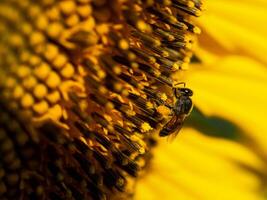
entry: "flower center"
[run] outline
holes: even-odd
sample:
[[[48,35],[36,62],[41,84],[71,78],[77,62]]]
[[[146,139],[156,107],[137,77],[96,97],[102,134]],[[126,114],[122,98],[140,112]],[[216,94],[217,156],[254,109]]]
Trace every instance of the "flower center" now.
[[[159,128],[163,126],[175,103],[173,89],[176,82],[175,73],[186,69],[192,54],[192,47],[195,37],[200,31],[193,23],[192,18],[200,15],[202,7],[201,0],[158,0],[154,1],[144,0],[125,1],[121,0],[104,1],[77,0],[59,1],[49,0],[31,1],[5,0],[0,3],[0,133],[0,179],[4,180],[0,185],[0,195],[7,198],[36,198],[40,196],[53,199],[105,199],[115,195],[124,195],[131,193],[133,181],[145,167],[151,156],[149,151],[156,143],[150,133],[158,133]]]

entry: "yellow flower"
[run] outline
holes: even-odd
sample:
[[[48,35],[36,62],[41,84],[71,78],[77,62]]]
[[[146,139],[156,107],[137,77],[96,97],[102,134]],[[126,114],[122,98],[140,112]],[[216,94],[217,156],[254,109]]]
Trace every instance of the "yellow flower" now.
[[[138,1],[113,0],[109,1],[72,0],[60,1],[49,0],[31,1],[5,0],[0,2],[0,75],[0,146],[1,160],[0,164],[1,176],[0,192],[1,198],[16,199],[96,199],[127,198],[133,194],[133,185],[140,174],[145,171],[151,157],[151,150],[156,143],[152,133],[158,134],[159,130],[166,122],[175,102],[172,92],[173,86],[180,82],[179,78],[172,76],[174,72],[186,69],[192,55],[192,46],[200,29],[193,24],[193,19],[201,13],[202,5],[200,1]],[[183,114],[188,114],[192,106],[188,96],[188,104]]]
[[[248,0],[240,1],[221,0],[216,2],[207,0],[206,13],[198,23],[203,31],[195,54],[192,58],[196,35],[200,33],[199,27],[195,25],[195,18],[201,14],[204,7],[200,0],[68,0],[61,1],[49,0],[31,1],[3,0],[0,5],[0,199],[125,199],[150,200],[163,198],[170,199],[243,199],[247,200],[262,199],[267,175],[266,147],[265,134],[267,128],[264,121],[266,110],[266,59],[264,53],[266,49],[265,30],[258,27],[255,21],[262,24],[266,21],[264,10],[266,3],[262,0],[252,3]],[[186,87],[193,88],[195,108],[186,121],[184,128],[172,144],[156,137],[160,131],[176,110],[172,107],[180,96],[173,97],[173,87],[184,79],[187,83]],[[191,59],[190,70],[185,73]]]
[[[219,1],[206,0],[206,11],[199,21],[202,31],[196,51],[196,64],[191,65],[187,77],[188,86],[194,89],[194,100],[196,111],[192,113],[187,122],[187,126],[182,131],[173,144],[164,143],[154,152],[156,156],[151,165],[151,173],[146,175],[137,187],[137,199],[159,199],[163,198],[172,199],[223,199],[246,199],[250,200],[263,199],[266,194],[267,145],[266,138],[267,126],[265,121],[267,109],[266,103],[267,97],[266,89],[267,83],[266,58],[265,54],[267,46],[266,36],[266,27],[261,24],[265,23],[267,17],[266,12],[267,5],[266,1],[217,0]]]

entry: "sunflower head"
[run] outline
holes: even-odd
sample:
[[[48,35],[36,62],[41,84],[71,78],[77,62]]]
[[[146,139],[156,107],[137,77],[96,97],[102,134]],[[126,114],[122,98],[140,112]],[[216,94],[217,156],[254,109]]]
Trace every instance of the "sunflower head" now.
[[[176,72],[186,69],[192,54],[192,45],[199,28],[193,24],[192,17],[200,15],[202,7],[201,1],[178,0],[174,1],[163,0],[149,1],[136,0],[132,1],[118,0],[107,1],[73,0],[61,1],[47,0],[31,1],[5,0],[0,2],[0,53],[1,57],[0,64],[0,151],[1,155],[0,170],[0,195],[6,198],[36,198],[42,197],[46,199],[108,199],[131,194],[134,181],[144,168],[151,156],[149,151],[155,144],[152,133],[162,126],[167,118],[165,105],[174,105],[172,89],[175,80],[173,76]]]

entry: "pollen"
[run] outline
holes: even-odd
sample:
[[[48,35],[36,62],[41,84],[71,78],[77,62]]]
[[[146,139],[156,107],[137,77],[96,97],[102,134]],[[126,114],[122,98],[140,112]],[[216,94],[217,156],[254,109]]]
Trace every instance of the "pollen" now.
[[[62,1],[48,0],[35,1],[31,0],[1,0],[0,5],[0,153],[0,199],[92,199],[96,200],[113,199],[130,199],[134,191],[133,183],[137,182],[137,177],[145,170],[151,156],[151,150],[155,143],[153,133],[159,133],[158,128],[168,116],[170,111],[162,105],[174,104],[172,92],[173,83],[180,80],[175,80],[174,74],[184,70],[190,61],[195,39],[200,30],[194,23],[195,17],[201,14],[203,5],[200,0],[153,1],[137,0],[66,0]]]
[[[147,132],[151,130],[153,130],[153,128],[148,124],[150,123],[143,123],[141,127],[142,132]]]
[[[170,110],[165,106],[159,106],[157,109],[157,111],[163,115],[164,116],[168,116],[170,114]]]

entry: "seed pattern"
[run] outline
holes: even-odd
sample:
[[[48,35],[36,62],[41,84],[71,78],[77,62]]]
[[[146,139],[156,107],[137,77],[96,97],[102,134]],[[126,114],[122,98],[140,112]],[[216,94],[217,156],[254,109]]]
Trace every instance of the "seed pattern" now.
[[[143,170],[151,157],[150,149],[156,144],[152,135],[164,122],[167,117],[159,108],[161,104],[172,104],[171,87],[175,81],[173,74],[186,69],[192,54],[192,46],[196,35],[201,31],[192,23],[193,18],[200,15],[203,6],[200,0],[114,0],[110,1],[102,0],[43,0],[33,1],[3,0],[0,4],[0,153],[0,199],[109,199],[130,198],[136,178]]]

